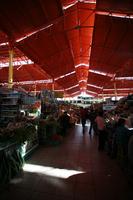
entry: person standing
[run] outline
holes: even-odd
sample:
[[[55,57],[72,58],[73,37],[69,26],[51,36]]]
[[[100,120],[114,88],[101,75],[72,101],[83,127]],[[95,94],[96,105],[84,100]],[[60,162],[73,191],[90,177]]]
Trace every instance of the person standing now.
[[[95,121],[97,125],[98,133],[98,141],[99,139],[98,143],[99,141],[98,147],[99,152],[100,150],[104,150],[106,140],[107,136],[107,133],[105,129],[105,121],[103,115],[103,111],[100,111],[98,114],[98,115],[95,120]]]
[[[85,132],[85,128],[87,116],[87,110],[82,107],[81,106],[80,113],[81,122],[83,130],[83,135]]]
[[[63,134],[65,136],[68,128],[70,127],[70,117],[67,112],[68,111],[64,111],[64,113],[60,116],[58,121],[59,121],[62,131],[61,129],[62,132],[62,136]]]
[[[90,122],[89,134],[90,136],[92,132],[92,128],[93,130],[96,135],[96,124],[95,120],[96,116],[96,112],[92,109],[91,109],[88,115],[88,118]]]
[[[115,131],[116,142],[117,148],[117,158],[121,167],[125,167],[123,168],[127,167],[128,159],[128,144],[130,135],[130,131],[128,129],[125,125],[126,121],[124,118],[119,118],[117,125],[117,127]]]

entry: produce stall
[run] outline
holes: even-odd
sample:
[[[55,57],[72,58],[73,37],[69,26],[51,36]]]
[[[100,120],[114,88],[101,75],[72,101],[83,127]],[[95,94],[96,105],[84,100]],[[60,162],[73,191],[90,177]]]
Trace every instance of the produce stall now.
[[[62,137],[60,133],[60,126],[57,120],[52,116],[48,116],[47,119],[40,119],[39,122],[38,130],[39,142],[40,144],[51,145],[57,145],[61,143],[63,138]]]
[[[11,123],[5,128],[1,128],[0,131],[0,161],[1,159],[0,168],[0,185],[6,184],[21,171],[24,163],[24,159],[29,155],[29,153],[38,146],[38,138],[37,133],[36,126],[30,123],[24,122],[18,122],[16,123]]]
[[[0,158],[1,162],[0,167],[0,185],[6,184],[21,171],[23,167],[24,161],[30,154],[33,150],[37,148],[39,144],[48,145],[57,145],[61,143],[63,139],[60,131],[60,125],[58,121],[58,103],[54,97],[54,94],[50,91],[46,90],[41,93],[41,99],[31,95],[19,90],[19,91],[11,89],[5,88],[1,88],[0,93],[1,106],[0,109]]]
[[[43,90],[41,93],[41,117],[45,119],[46,119],[48,115],[54,114],[58,112],[58,103],[55,97],[54,96],[54,92],[53,92],[49,90]]]

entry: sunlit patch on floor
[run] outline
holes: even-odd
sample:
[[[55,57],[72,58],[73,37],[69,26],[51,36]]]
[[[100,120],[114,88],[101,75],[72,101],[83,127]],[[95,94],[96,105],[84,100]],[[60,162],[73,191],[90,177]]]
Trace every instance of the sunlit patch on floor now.
[[[23,168],[23,170],[28,172],[35,173],[43,174],[49,176],[61,178],[65,179],[70,177],[71,176],[78,174],[85,173],[84,171],[80,171],[67,169],[62,169],[51,167],[45,166],[35,165],[29,164],[25,164]]]

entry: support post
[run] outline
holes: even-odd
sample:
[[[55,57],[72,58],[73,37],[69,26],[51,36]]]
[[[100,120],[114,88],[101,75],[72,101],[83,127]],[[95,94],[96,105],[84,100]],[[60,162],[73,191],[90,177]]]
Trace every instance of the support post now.
[[[8,78],[8,88],[12,88],[13,84],[13,51],[12,47],[9,51],[9,65]]]
[[[56,90],[55,89],[55,82],[53,77],[52,87],[52,91]]]
[[[102,87],[102,98],[104,102],[104,92]]]
[[[114,88],[115,98],[115,102],[117,99],[117,91],[116,82],[114,80]]]
[[[34,86],[34,94],[36,97],[37,92],[36,83]]]

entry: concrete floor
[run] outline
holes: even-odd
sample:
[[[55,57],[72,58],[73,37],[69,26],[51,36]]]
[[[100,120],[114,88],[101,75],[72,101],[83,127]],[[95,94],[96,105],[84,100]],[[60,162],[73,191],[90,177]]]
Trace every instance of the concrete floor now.
[[[0,200],[7,200],[11,199],[16,200],[60,200],[129,200],[133,200],[132,190],[128,182],[127,178],[115,160],[110,159],[105,152],[99,152],[97,149],[97,136],[90,137],[88,133],[88,128],[86,125],[86,130],[84,136],[82,133],[82,129],[81,125],[76,125],[76,127],[68,131],[68,135],[64,139],[62,145],[50,147],[42,146],[35,150],[35,151],[27,161],[25,166],[25,170],[23,176],[10,184],[9,187],[4,190],[0,192]]]

